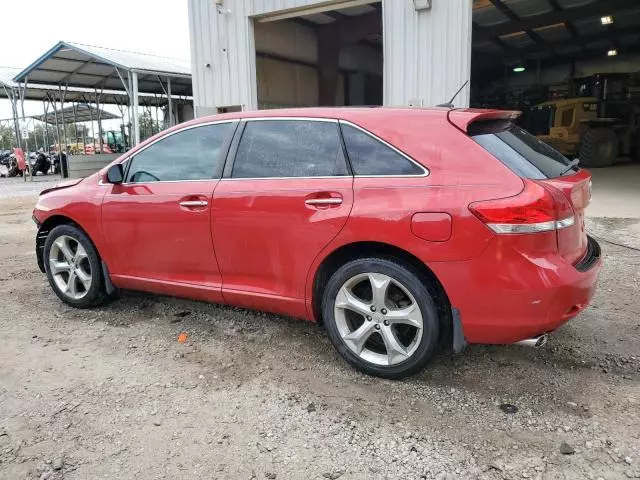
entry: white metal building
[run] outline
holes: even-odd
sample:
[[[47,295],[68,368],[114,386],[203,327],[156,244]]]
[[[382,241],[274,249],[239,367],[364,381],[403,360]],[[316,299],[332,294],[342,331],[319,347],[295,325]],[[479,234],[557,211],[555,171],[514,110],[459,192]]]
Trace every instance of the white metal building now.
[[[194,104],[196,116],[232,110],[292,106],[385,104],[390,105],[433,105],[445,102],[471,77],[472,0],[189,0],[189,6]],[[454,101],[458,107],[469,104],[469,90],[467,86]],[[330,55],[337,50],[339,54],[334,58]]]

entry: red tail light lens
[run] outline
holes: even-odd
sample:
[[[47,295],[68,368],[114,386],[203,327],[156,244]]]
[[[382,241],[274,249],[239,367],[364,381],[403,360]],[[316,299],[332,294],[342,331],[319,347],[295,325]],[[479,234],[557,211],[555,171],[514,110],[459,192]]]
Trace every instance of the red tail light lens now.
[[[569,206],[570,213],[566,215],[559,215],[559,205],[563,214],[568,211],[566,209],[568,202],[561,192],[551,192],[543,186],[533,181],[524,179],[525,188],[521,193],[513,197],[476,202],[469,205],[470,211],[496,233],[531,233],[547,231],[568,227],[574,223],[573,212]],[[560,196],[565,200],[559,203]]]

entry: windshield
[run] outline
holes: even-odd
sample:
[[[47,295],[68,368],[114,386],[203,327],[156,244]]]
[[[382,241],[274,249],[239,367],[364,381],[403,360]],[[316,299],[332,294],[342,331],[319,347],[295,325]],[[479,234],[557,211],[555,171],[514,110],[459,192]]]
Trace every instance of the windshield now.
[[[572,162],[559,152],[518,126],[510,122],[502,121],[487,121],[470,125],[469,132],[473,140],[521,177],[532,179],[544,179],[553,178],[573,173],[578,170],[578,166],[572,166]]]

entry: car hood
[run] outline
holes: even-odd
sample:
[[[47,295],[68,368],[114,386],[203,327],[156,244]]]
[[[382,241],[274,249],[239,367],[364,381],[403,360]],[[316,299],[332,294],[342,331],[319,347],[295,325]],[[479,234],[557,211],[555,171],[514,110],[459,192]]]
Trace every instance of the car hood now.
[[[58,190],[71,187],[77,185],[85,179],[83,178],[76,179],[71,179],[64,181],[58,183],[52,186],[41,191],[39,195],[43,195],[52,191]]]

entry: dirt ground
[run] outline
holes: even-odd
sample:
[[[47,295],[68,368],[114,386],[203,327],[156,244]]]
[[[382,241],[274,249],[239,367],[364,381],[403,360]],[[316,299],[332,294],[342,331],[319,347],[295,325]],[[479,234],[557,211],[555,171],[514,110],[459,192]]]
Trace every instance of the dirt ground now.
[[[353,371],[335,353],[321,328],[296,320],[234,308],[130,293],[100,309],[82,311],[68,308],[59,301],[36,266],[31,210],[38,189],[0,178],[0,479],[265,479],[517,479],[640,479],[640,252],[602,242],[606,265],[593,306],[555,333],[547,347],[537,350],[513,346],[472,346],[459,356],[443,355],[416,377],[398,383],[371,378]],[[590,228],[612,241],[640,243],[623,232],[638,225],[639,219],[592,218]],[[506,413],[500,406],[507,403],[517,407],[516,413]],[[189,335],[184,345],[176,340],[182,331]]]

